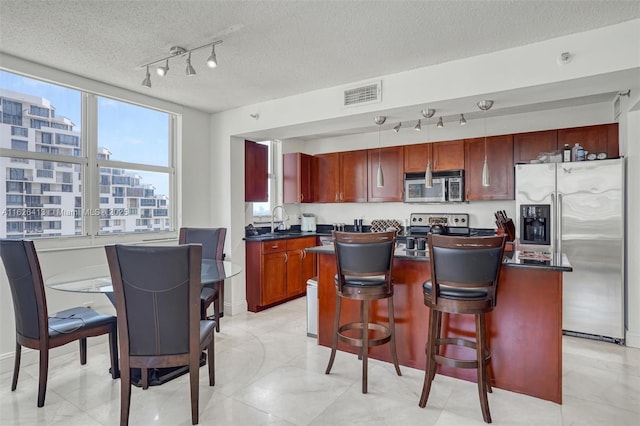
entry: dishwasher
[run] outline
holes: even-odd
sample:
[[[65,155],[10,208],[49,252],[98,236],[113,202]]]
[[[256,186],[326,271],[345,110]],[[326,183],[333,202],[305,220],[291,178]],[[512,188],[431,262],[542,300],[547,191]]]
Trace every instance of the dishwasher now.
[[[318,296],[317,298],[318,290],[318,276],[307,279],[307,290],[306,294],[307,304],[307,336],[317,338],[318,329],[317,331],[318,324]],[[331,235],[323,235],[319,237],[321,245],[332,245]]]

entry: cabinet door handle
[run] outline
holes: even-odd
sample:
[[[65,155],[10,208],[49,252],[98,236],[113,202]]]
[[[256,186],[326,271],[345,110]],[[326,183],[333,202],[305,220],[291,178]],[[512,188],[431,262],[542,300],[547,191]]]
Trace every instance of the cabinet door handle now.
[[[271,248],[274,249],[278,248],[280,246],[277,244],[273,245],[272,244]]]
[[[300,197],[300,202],[303,202],[304,200],[304,194],[301,194]]]
[[[301,260],[305,259],[306,258],[306,254],[305,250],[301,249],[300,252],[300,256]]]
[[[288,262],[288,254],[286,253],[284,253],[285,259],[285,263]]]

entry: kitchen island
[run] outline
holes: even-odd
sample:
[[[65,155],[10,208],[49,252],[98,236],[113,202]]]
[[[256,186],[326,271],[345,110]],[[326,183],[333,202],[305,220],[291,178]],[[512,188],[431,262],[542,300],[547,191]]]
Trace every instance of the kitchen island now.
[[[497,305],[493,312],[487,315],[488,336],[492,359],[489,374],[493,386],[562,404],[562,273],[573,270],[565,256],[557,261],[532,261],[520,258],[520,252],[506,252],[498,286]],[[428,327],[429,309],[424,303],[422,285],[430,276],[428,251],[406,251],[401,244],[396,250],[393,267],[395,324],[397,350],[400,364],[424,370],[426,366],[425,347]],[[333,246],[320,246],[306,249],[317,255],[318,275],[318,344],[331,347],[336,295],[334,280],[336,269]],[[472,315],[449,315],[445,313],[443,317],[443,330],[450,335],[473,338],[475,322]],[[476,371],[471,369],[456,369],[440,365],[438,373],[476,382]],[[341,322],[358,321],[359,306],[356,301],[343,300]],[[387,303],[372,302],[371,321],[388,322]],[[384,345],[371,348],[370,357],[391,362],[389,348]],[[463,358],[473,358],[473,352],[464,348],[447,348],[447,355],[457,355]],[[356,353],[356,349],[339,343],[338,350]]]

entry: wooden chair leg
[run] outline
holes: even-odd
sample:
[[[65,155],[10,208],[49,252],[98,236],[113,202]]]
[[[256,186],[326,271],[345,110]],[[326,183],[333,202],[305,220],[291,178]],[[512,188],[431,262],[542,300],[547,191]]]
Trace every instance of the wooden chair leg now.
[[[189,368],[190,384],[191,408],[192,421],[192,425],[196,425],[199,421],[198,414],[199,409],[198,405],[199,393],[199,353],[196,357],[192,356],[190,362]]]
[[[396,372],[398,376],[402,376],[399,365],[397,353],[396,349],[395,332],[394,308],[393,301],[393,296],[388,298],[389,326],[391,337],[390,344],[392,353],[392,357]]]
[[[110,353],[111,367],[112,379],[116,379],[120,377],[119,361],[118,354],[117,331],[117,326],[114,324],[112,331],[109,334],[109,347]]]
[[[440,311],[435,311],[435,315],[436,319],[434,324],[435,326],[435,334],[433,339],[434,345],[433,353],[434,359],[440,352],[440,342],[442,326],[442,321],[443,313]],[[437,372],[438,365],[436,362],[432,371],[431,380],[434,380],[435,376]]]
[[[144,390],[148,389],[149,383],[149,370],[146,368],[141,368],[141,386],[143,390]]]
[[[369,301],[365,301],[367,302],[363,302],[362,309],[362,376],[362,393],[365,394],[367,393],[368,381],[368,363],[369,341]]]
[[[14,363],[14,367],[12,383],[11,390],[14,392],[17,387],[19,372],[21,360],[21,346],[20,344],[16,342],[15,358]]]
[[[215,349],[214,338],[208,346],[207,351],[207,359],[209,378],[209,386],[215,386]]]
[[[121,398],[120,407],[121,405],[120,414],[120,426],[127,426],[128,424],[130,410],[131,396],[131,371],[128,365],[127,366],[125,362],[125,368],[122,369],[121,374]]]
[[[332,348],[329,362],[327,367],[324,374],[330,374],[331,369],[334,362],[337,348],[338,338],[338,334],[339,322],[341,306],[341,298],[340,294],[335,296],[337,297],[334,318],[334,329],[332,343]]]
[[[39,351],[39,382],[38,393],[37,406],[40,407],[44,406],[47,385],[48,371],[48,363],[49,357],[48,348],[44,348]]]
[[[219,295],[215,298],[213,303],[214,307],[214,319],[216,323],[215,328],[216,328],[216,332],[220,333],[220,293],[217,294]]]
[[[200,305],[200,319],[202,320],[206,320],[206,307],[204,302],[201,298]]]
[[[437,343],[436,339],[438,323],[438,312],[430,308],[429,328],[426,346],[426,360],[425,377],[419,405],[422,409],[425,407],[428,400],[433,379],[434,379],[436,368],[436,363],[434,357]]]
[[[80,357],[80,361],[81,365],[85,365],[87,362],[87,339],[85,338],[81,338],[80,340],[79,338]]]
[[[476,343],[477,365],[477,383],[481,407],[484,421],[487,423],[491,423],[491,419],[488,402],[486,385],[488,380],[486,376],[485,349],[486,335],[485,322],[485,314],[475,314],[476,324]]]

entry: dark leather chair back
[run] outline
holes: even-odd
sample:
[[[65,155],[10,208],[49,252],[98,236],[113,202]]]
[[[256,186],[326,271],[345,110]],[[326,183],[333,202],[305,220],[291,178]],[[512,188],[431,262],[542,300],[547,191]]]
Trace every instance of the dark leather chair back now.
[[[33,242],[26,240],[0,240],[0,252],[12,294],[16,327],[16,331],[19,335],[32,339],[47,339],[48,334],[46,320],[48,316],[45,294],[41,271]]]
[[[360,285],[365,286],[386,285],[388,290],[392,289],[391,271],[393,264],[393,257],[395,246],[395,231],[375,233],[359,233],[333,232],[337,266],[337,283],[341,289],[345,285]]]
[[[428,238],[431,269],[431,282],[435,290],[435,296],[433,300],[436,304],[438,297],[457,296],[463,297],[472,296],[476,297],[480,294],[485,293],[487,298],[495,305],[495,297],[503,256],[505,241],[505,236],[485,237],[458,237],[430,234]],[[480,289],[480,293],[472,291]]]
[[[179,244],[202,244],[202,259],[223,260],[224,256],[224,246],[227,228],[190,228],[186,227],[180,229]]]
[[[118,321],[120,328],[122,350],[128,343],[128,354],[132,356],[155,356],[184,354],[190,351],[190,331],[193,332],[198,346],[199,311],[201,258],[201,247],[196,245],[187,245],[171,247],[128,246],[116,245],[107,247],[112,276]],[[114,263],[110,257],[116,254],[119,263]]]

